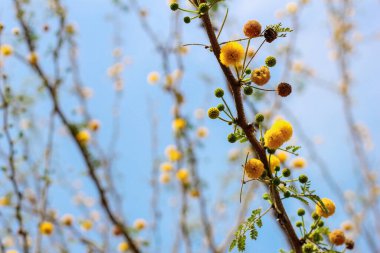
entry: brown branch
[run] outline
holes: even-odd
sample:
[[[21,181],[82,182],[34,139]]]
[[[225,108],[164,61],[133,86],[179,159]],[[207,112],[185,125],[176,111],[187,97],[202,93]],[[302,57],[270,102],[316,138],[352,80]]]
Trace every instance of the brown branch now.
[[[211,44],[212,50],[225,76],[229,83],[230,88],[232,91],[237,112],[237,125],[243,130],[247,137],[247,138],[268,172],[269,177],[272,178],[273,176],[270,172],[268,161],[267,161],[265,149],[259,143],[254,134],[254,129],[253,125],[247,123],[243,103],[240,87],[240,83],[234,77],[230,69],[222,64],[219,59],[220,51],[220,46],[217,39],[208,13],[207,13],[202,16],[203,24]],[[296,253],[302,253],[302,243],[298,238],[287,214],[275,185],[271,184],[269,187],[270,195],[275,208],[273,209],[278,221],[290,244]],[[205,2],[205,0],[201,0],[201,4]]]

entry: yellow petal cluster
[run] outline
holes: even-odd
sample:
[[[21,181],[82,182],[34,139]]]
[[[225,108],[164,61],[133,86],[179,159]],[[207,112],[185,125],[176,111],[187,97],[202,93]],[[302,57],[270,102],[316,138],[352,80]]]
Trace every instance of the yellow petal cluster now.
[[[271,127],[269,130],[267,130],[264,136],[265,145],[270,149],[274,150],[280,147],[281,146],[292,137],[293,131],[292,125],[288,122],[284,120],[277,120]]]
[[[264,171],[264,165],[259,159],[253,158],[249,160],[248,160],[244,168],[245,169],[245,173],[249,178],[253,179],[257,179],[261,176]]]
[[[178,118],[174,119],[172,123],[172,127],[175,132],[180,132],[184,130],[187,124],[186,120],[182,118]]]
[[[228,67],[237,65],[243,60],[245,53],[245,51],[243,47],[240,43],[236,42],[228,42],[221,47],[220,60],[222,64]]]
[[[182,158],[182,154],[175,146],[171,145],[167,147],[165,151],[167,157],[169,161],[175,162],[180,160]]]
[[[336,206],[335,208],[335,203],[331,200],[327,198],[322,198],[321,200],[324,205],[326,209],[326,210],[319,204],[317,204],[315,208],[315,212],[320,216],[327,218],[330,216],[332,216],[335,212]]]
[[[274,172],[276,167],[279,167],[281,162],[280,161],[278,157],[274,155],[270,155],[270,156],[268,155],[267,157],[270,169],[273,174]]]
[[[266,66],[262,66],[262,67],[254,69],[252,72],[251,79],[254,83],[260,86],[264,85],[269,81],[270,77],[270,72],[268,67]]]
[[[52,234],[54,230],[54,225],[50,222],[46,221],[42,221],[39,227],[39,229],[40,233],[44,235],[50,235]]]

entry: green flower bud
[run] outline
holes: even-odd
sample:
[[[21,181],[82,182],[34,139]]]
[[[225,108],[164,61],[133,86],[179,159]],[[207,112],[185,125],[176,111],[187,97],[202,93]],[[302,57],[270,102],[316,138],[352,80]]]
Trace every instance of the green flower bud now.
[[[305,210],[301,208],[300,209],[299,208],[297,212],[298,216],[302,216],[305,215]]]
[[[289,198],[291,195],[292,194],[288,191],[287,190],[284,194],[285,199],[286,198]]]
[[[170,8],[173,12],[174,11],[178,10],[179,6],[178,3],[172,3],[170,4]]]
[[[191,22],[191,18],[187,16],[185,17],[184,18],[184,22],[187,24]]]
[[[318,223],[319,228],[320,227],[323,227],[324,225],[324,221],[322,220],[321,219]]]
[[[214,119],[218,118],[220,114],[219,110],[217,110],[219,109],[215,107],[211,107],[210,109],[209,107],[208,114],[209,118]]]
[[[308,181],[308,177],[305,175],[303,174],[299,176],[299,182],[304,184],[305,183]]]
[[[302,227],[302,221],[297,221],[296,223],[296,227]]]
[[[276,150],[270,149],[267,150],[269,154],[274,154]]]
[[[269,56],[265,59],[265,63],[268,67],[272,67],[276,65],[276,58],[272,56]]]
[[[245,71],[245,72],[247,75],[251,74],[252,70],[251,72],[251,69],[247,68]]]
[[[272,183],[277,186],[281,183],[281,181],[278,177],[274,177],[276,178],[273,178]]]
[[[224,96],[224,90],[222,88],[219,88],[215,89],[214,93],[216,97],[220,98]]]
[[[264,115],[259,113],[257,115],[256,113],[255,120],[257,123],[262,123],[264,120]]]
[[[245,86],[243,90],[245,95],[251,95],[253,92],[253,88],[249,86]]]
[[[232,134],[229,134],[227,138],[230,143],[235,143],[237,139],[235,135],[236,134],[230,133]]]
[[[285,167],[282,171],[282,175],[285,177],[289,177],[291,174],[291,173],[290,169],[286,168]]]
[[[312,213],[312,218],[315,220],[319,219],[320,216],[315,212]]]
[[[200,14],[201,13],[206,13],[209,9],[209,5],[208,7],[207,3],[201,3],[198,8]]]
[[[269,200],[269,194],[268,193],[264,193],[262,196],[263,199],[265,200]]]
[[[280,167],[278,166],[276,166],[275,169],[275,171],[278,171],[276,172],[280,171]]]
[[[225,108],[224,104],[219,104],[218,103],[217,108],[219,111],[223,111]]]
[[[314,248],[315,248],[313,244],[311,243],[307,243],[308,244],[304,244],[302,247],[302,252],[307,253],[312,253],[314,252]]]

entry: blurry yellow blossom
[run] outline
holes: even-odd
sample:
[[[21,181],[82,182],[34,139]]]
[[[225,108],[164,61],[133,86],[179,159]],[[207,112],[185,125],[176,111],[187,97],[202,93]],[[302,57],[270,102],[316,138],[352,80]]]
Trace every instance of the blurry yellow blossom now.
[[[66,226],[71,226],[73,222],[74,219],[72,215],[68,214],[64,214],[66,215],[63,215],[61,219],[61,223]]]
[[[136,219],[134,223],[134,228],[138,230],[141,230],[145,228],[146,226],[146,221],[143,219]]]
[[[290,14],[294,14],[298,11],[298,7],[297,3],[293,2],[291,2],[286,5],[286,9]]]
[[[270,156],[268,155],[267,157],[269,164],[270,169],[272,173],[275,171],[275,168],[280,166],[280,161],[278,157],[274,155],[270,155]]]
[[[281,151],[276,154],[276,155],[279,159],[281,163],[283,163],[287,160],[288,156],[288,155],[285,151]]]
[[[9,195],[5,195],[7,196],[0,197],[0,206],[9,206],[11,203],[11,197]]]
[[[202,138],[204,138],[208,136],[208,129],[205,127],[199,127],[197,130],[197,137]]]
[[[38,56],[37,53],[33,52],[32,52],[28,55],[27,59],[29,63],[33,65],[37,64],[38,60]]]
[[[160,74],[157,72],[152,72],[148,74],[147,78],[147,82],[150,84],[155,84],[159,81],[160,77]]]
[[[171,163],[167,162],[163,163],[160,165],[160,167],[161,171],[164,172],[168,172],[173,170],[173,165]]]
[[[175,146],[171,145],[167,147],[165,151],[166,155],[169,160],[170,161],[174,162],[178,161],[182,158],[182,154]]]
[[[39,229],[40,233],[44,235],[50,235],[52,234],[54,230],[54,225],[50,222],[46,221],[42,221],[39,227]]]
[[[185,119],[181,118],[177,118],[175,119],[174,119],[172,123],[172,127],[175,132],[179,132],[183,131],[186,127],[187,123]]]
[[[300,169],[305,167],[306,166],[306,162],[305,159],[301,158],[302,157],[298,157],[294,159],[293,158],[292,165],[294,168],[298,168]]]
[[[126,242],[121,242],[118,246],[118,251],[121,252],[127,252],[129,249],[129,244]]]
[[[187,169],[183,168],[182,168],[178,170],[176,174],[177,179],[183,183],[187,183],[189,179],[189,173]]]
[[[82,130],[78,132],[76,136],[77,141],[81,143],[82,144],[86,144],[90,141],[91,137],[90,133],[86,130]]]
[[[1,45],[0,48],[0,53],[4,56],[9,56],[13,54],[13,50],[12,46],[11,46],[7,44],[3,44],[5,45]]]
[[[170,182],[171,181],[171,177],[169,173],[165,172],[161,174],[160,178],[160,182],[164,184],[166,184]]]
[[[96,131],[98,130],[100,126],[100,122],[98,120],[94,119],[93,119],[89,121],[87,126],[90,130],[95,132]]]
[[[85,231],[91,230],[93,226],[93,224],[91,220],[85,219],[87,220],[82,220],[80,223],[81,228]]]

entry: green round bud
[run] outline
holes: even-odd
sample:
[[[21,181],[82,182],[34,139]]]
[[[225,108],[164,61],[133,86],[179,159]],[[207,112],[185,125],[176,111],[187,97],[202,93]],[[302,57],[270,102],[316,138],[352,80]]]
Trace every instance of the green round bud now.
[[[207,3],[201,3],[198,8],[200,14],[201,13],[206,13],[209,9],[209,5],[208,7]]]
[[[170,8],[173,12],[174,11],[178,10],[179,6],[178,3],[172,3],[170,4]]]
[[[282,171],[282,175],[285,177],[289,177],[291,174],[291,170],[287,168],[284,168]]]
[[[265,200],[269,200],[269,194],[268,193],[264,193],[262,196],[263,199]]]
[[[251,74],[252,70],[248,68],[245,70],[245,72],[247,75]]]
[[[302,221],[298,221],[294,224],[296,224],[296,227],[302,227]]]
[[[275,169],[275,171],[279,172],[280,171],[280,167],[278,166],[276,166]]]
[[[270,154],[274,154],[276,150],[271,149],[267,149],[268,153]]]
[[[224,104],[219,104],[218,103],[217,108],[219,111],[223,111],[225,108]]]
[[[235,143],[237,139],[235,135],[236,134],[230,133],[232,134],[229,134],[227,138],[230,143]]]
[[[307,253],[312,253],[314,252],[314,248],[315,248],[313,244],[311,243],[307,243],[308,244],[304,244],[302,247],[302,252]]]
[[[291,195],[292,194],[288,191],[287,190],[284,194],[285,199],[286,198],[289,198]]]
[[[315,212],[312,213],[312,218],[315,220],[319,219],[320,216]]]
[[[305,215],[305,210],[301,208],[300,209],[299,208],[297,212],[298,216],[302,216]]]
[[[184,18],[184,22],[187,24],[191,22],[191,18],[187,16],[185,17]]]
[[[280,185],[281,181],[278,177],[274,177],[276,178],[273,178],[272,183],[277,186]]]
[[[299,182],[304,184],[305,183],[308,181],[308,177],[305,175],[303,174],[299,176]]]
[[[257,123],[262,123],[264,120],[264,115],[259,113],[257,115],[256,113],[255,120]]]
[[[214,107],[210,107],[212,108],[209,108],[208,113],[209,118],[214,119],[218,118],[220,114],[220,110],[219,112],[218,108]]]
[[[222,88],[219,88],[215,89],[214,93],[216,97],[220,98],[224,96],[224,90]]]
[[[252,95],[253,91],[253,88],[249,86],[245,86],[243,90],[245,95]]]
[[[317,232],[313,232],[315,233],[312,233],[311,237],[312,237],[314,242],[319,242],[323,240],[323,238],[321,234]]]
[[[276,58],[272,56],[269,56],[265,59],[265,63],[268,67],[272,67],[276,65]]]
[[[324,221],[322,220],[321,219],[318,223],[319,228],[320,227],[323,227],[324,225]]]

